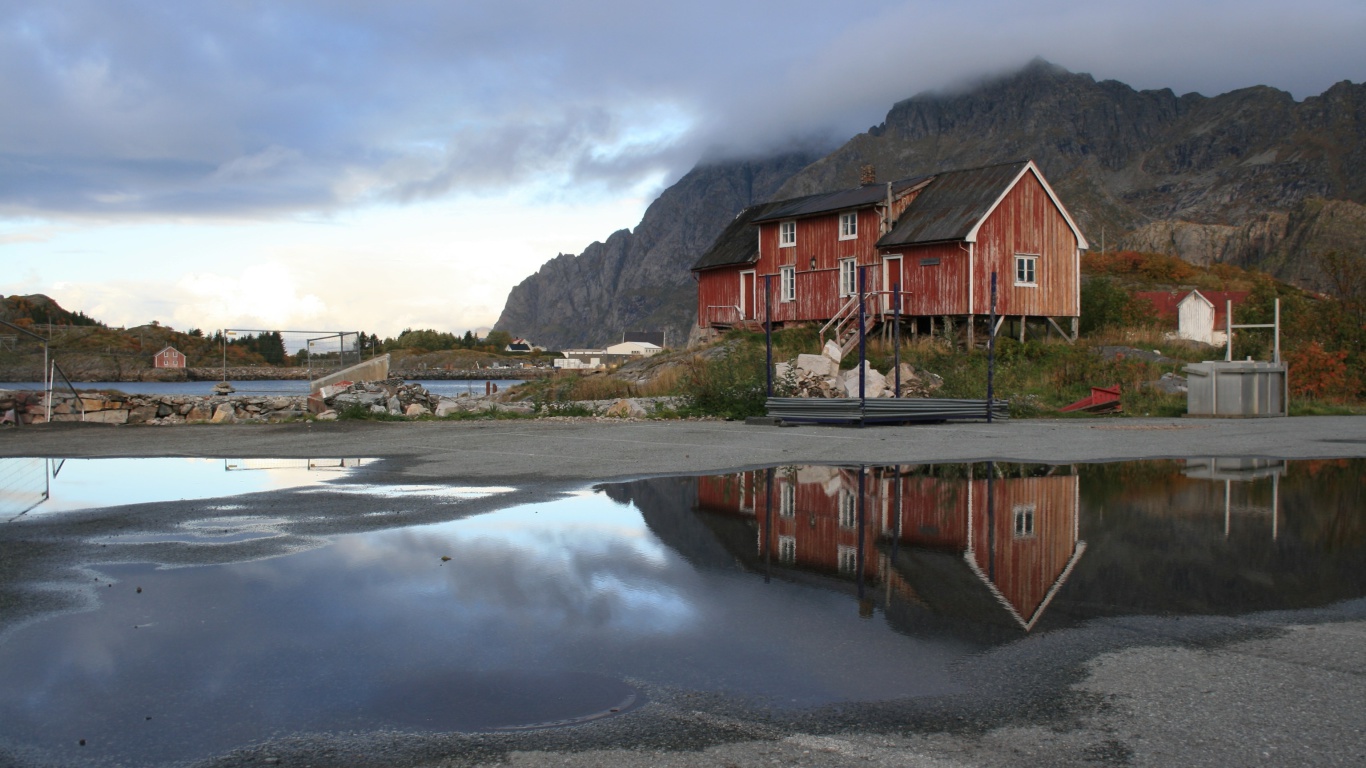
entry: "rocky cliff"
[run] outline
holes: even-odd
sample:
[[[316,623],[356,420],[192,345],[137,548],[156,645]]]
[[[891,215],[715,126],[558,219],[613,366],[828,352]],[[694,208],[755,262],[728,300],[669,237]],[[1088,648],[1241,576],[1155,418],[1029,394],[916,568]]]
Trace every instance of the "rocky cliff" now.
[[[795,154],[764,161],[699,167],[661,195],[634,233],[619,232],[577,256],[560,255],[514,290],[497,326],[553,346],[611,341],[628,328],[669,328],[671,342],[682,337],[695,313],[693,285],[687,269],[736,212],[749,203],[857,186],[860,167],[872,164],[882,180],[1022,158],[1035,159],[1093,244],[1171,253],[1195,262],[1227,261],[1257,268],[1315,287],[1322,287],[1312,257],[1326,249],[1364,247],[1366,235],[1366,85],[1340,82],[1320,95],[1298,102],[1285,92],[1260,85],[1212,97],[1133,88],[1037,60],[1018,72],[956,92],[925,93],[893,105],[884,122],[816,161]]]
[[[871,163],[885,179],[1027,157],[1035,159],[1095,247],[1120,247],[1169,253],[1197,263],[1224,261],[1261,268],[1284,278],[1315,285],[1319,277],[1309,265],[1316,250],[1366,244],[1360,224],[1366,204],[1366,85],[1339,82],[1323,94],[1297,102],[1285,92],[1260,85],[1212,97],[1161,90],[1139,91],[1116,81],[1099,81],[1037,60],[1020,71],[961,92],[923,94],[894,105],[884,121],[793,177],[775,196],[781,198],[858,184],[858,167]]]
[[[682,346],[695,316],[696,286],[688,269],[743,207],[769,199],[785,181],[820,155],[809,152],[793,152],[767,158],[699,165],[660,195],[648,208],[635,231],[622,230],[588,246],[581,255],[560,254],[512,289],[495,328],[527,337],[547,348],[605,345],[621,341],[623,331],[665,330],[669,346]]]

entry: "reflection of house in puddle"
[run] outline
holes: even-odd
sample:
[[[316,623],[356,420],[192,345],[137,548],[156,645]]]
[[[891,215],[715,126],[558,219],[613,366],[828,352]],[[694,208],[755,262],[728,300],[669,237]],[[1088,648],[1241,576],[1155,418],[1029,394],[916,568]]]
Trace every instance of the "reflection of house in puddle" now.
[[[1230,535],[1235,514],[1240,518],[1253,517],[1270,517],[1269,528],[1273,541],[1279,537],[1280,499],[1280,479],[1286,472],[1286,461],[1279,460],[1233,458],[1210,458],[1206,459],[1187,459],[1182,473],[1185,477],[1222,482],[1223,494],[1224,534],[1226,538]],[[1259,503],[1255,496],[1252,482],[1270,477],[1272,483],[1269,503]]]
[[[60,473],[64,460],[33,458],[2,458],[0,462],[0,519],[13,520],[38,507],[51,497],[51,480]]]
[[[1032,630],[1086,548],[1079,538],[1078,477],[1066,468],[987,464],[978,465],[854,468],[822,467],[779,468],[698,479],[699,509],[754,519],[758,537],[757,552],[741,556],[766,569],[776,567],[789,574],[819,574],[854,582],[866,614],[871,590],[881,597],[890,619],[898,623],[923,621],[925,609],[936,616]]]

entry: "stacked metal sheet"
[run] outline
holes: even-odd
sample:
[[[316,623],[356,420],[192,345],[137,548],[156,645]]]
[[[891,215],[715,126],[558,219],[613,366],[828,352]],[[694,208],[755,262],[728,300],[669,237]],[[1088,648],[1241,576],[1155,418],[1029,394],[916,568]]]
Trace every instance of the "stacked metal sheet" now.
[[[843,423],[847,424],[943,421],[958,419],[987,419],[987,400],[932,398],[878,398],[862,400],[855,398],[768,398],[766,405],[768,415],[786,422],[801,423]],[[1008,401],[994,400],[991,407],[993,419],[1005,419],[1009,417]]]

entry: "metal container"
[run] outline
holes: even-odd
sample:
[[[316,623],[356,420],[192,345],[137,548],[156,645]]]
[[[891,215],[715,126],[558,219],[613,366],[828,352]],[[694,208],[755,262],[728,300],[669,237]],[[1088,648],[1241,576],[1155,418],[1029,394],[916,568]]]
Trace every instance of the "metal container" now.
[[[1206,361],[1201,363],[1188,364],[1184,369],[1187,375],[1188,401],[1187,415],[1213,417],[1266,417],[1287,415],[1287,390],[1286,367],[1280,363],[1248,361]]]

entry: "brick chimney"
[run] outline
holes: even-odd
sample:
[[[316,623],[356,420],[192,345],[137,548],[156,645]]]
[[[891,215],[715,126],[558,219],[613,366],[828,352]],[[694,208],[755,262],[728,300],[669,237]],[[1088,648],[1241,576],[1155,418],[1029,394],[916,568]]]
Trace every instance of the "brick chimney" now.
[[[875,166],[871,164],[865,164],[859,168],[860,176],[860,184],[865,185],[876,184],[876,177]]]

